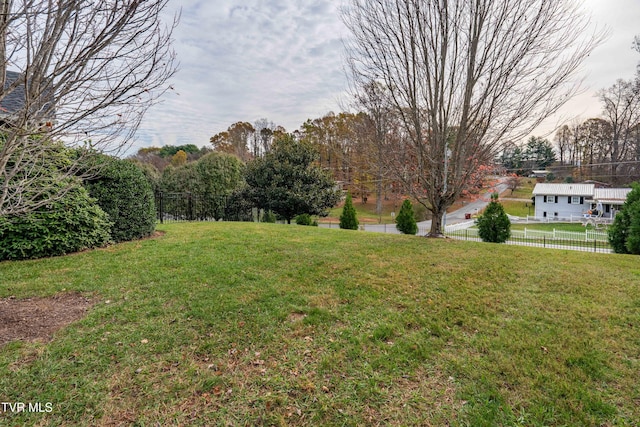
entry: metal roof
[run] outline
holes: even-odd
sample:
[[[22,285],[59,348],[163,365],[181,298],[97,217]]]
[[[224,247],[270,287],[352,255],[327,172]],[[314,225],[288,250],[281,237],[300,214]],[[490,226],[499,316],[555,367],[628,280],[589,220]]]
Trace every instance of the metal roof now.
[[[4,95],[0,101],[0,115],[9,115],[19,110],[24,107],[25,95],[24,85],[21,84],[15,88],[12,92]],[[12,71],[6,71],[6,77],[4,89],[8,88],[12,83],[20,77],[19,73]]]
[[[592,196],[594,193],[594,184],[564,184],[542,183],[537,183],[533,191],[533,195],[548,195],[571,196]]]
[[[607,204],[623,204],[625,201],[629,192],[631,191],[631,188],[595,188],[593,199],[599,202]]]

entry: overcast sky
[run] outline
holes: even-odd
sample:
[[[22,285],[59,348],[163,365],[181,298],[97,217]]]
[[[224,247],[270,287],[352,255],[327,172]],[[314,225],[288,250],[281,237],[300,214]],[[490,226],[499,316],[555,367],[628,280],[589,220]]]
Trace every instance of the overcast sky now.
[[[198,146],[208,145],[210,137],[238,121],[253,122],[261,118],[267,118],[291,132],[299,128],[304,121],[322,116],[330,111],[339,112],[347,85],[343,64],[343,39],[349,36],[339,17],[340,0],[170,0],[168,13],[174,13],[182,9],[180,24],[174,33],[175,43],[180,69],[171,82],[176,91],[163,95],[162,102],[148,111],[131,152],[145,146],[179,145],[192,143]],[[586,92],[568,103],[560,116],[550,119],[539,132],[550,131],[565,119],[575,116],[586,118],[598,115],[601,108],[595,94],[597,90],[610,86],[619,78],[631,79],[640,60],[640,55],[631,48],[633,37],[640,34],[640,0],[585,0],[585,7],[592,12],[595,23],[610,28],[611,34],[608,40],[593,52],[584,66]]]

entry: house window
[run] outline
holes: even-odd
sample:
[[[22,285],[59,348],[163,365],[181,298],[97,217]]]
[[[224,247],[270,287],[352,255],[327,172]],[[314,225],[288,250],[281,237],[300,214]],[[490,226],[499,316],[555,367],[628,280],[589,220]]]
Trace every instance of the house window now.
[[[551,196],[547,195],[545,201],[547,203],[556,203],[556,196]]]
[[[571,204],[582,204],[582,198],[579,196],[571,196]]]

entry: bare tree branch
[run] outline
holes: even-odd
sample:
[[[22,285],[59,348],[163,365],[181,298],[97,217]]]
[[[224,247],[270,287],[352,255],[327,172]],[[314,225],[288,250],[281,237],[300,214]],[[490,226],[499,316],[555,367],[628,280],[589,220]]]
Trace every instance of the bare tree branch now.
[[[0,0],[0,107],[0,132],[3,138],[0,142],[0,215],[27,213],[63,195],[67,186],[53,188],[48,181],[51,175],[48,164],[53,154],[61,151],[60,145],[83,149],[74,152],[74,160],[60,166],[57,181],[72,184],[86,155],[92,152],[105,152],[116,154],[130,143],[144,114],[168,88],[167,81],[176,71],[175,54],[171,47],[171,36],[179,17],[165,25],[159,17],[169,0],[107,0],[92,2],[81,0]]]

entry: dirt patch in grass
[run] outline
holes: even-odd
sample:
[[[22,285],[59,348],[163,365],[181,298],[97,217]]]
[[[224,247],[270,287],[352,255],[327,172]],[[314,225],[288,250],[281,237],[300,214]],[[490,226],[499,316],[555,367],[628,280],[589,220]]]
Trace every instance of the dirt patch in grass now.
[[[94,304],[92,300],[77,293],[65,293],[43,298],[36,298],[18,299],[11,297],[0,299],[0,346],[15,340],[36,341],[48,341],[56,331],[83,317],[88,309]]]

